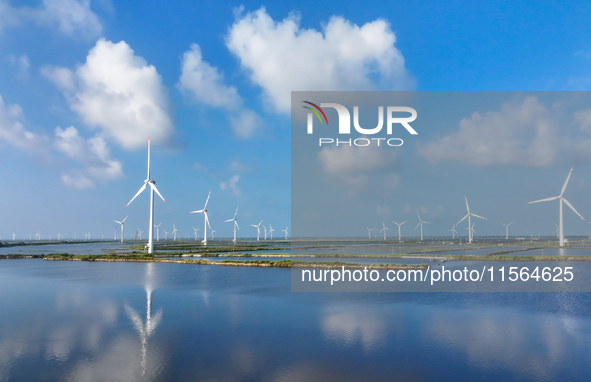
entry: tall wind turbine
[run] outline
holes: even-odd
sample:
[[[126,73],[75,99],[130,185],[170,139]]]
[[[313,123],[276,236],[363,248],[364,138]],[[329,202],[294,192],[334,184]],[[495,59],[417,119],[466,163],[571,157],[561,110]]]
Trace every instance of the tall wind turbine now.
[[[124,223],[128,216],[127,216],[121,221],[113,220],[117,223],[120,224],[121,230],[121,241],[123,244],[124,232]]]
[[[226,222],[234,222],[233,227],[233,242],[236,243],[236,232],[237,228],[239,231],[239,226],[238,226],[236,218],[238,209],[238,206],[235,212],[235,214],[233,218],[225,221]]]
[[[504,224],[502,223],[500,224],[506,227],[506,240],[508,240],[508,227],[512,224],[514,223],[512,222],[508,224]]]
[[[455,226],[457,225],[454,225],[451,230],[448,230],[452,232],[452,239],[455,239],[455,234],[458,232],[455,230]]]
[[[155,229],[156,227],[157,238],[156,238],[158,242],[159,240],[159,227],[161,226],[162,222],[158,225],[154,225]]]
[[[257,241],[259,241],[260,233],[260,226],[262,223],[262,221],[257,225],[252,224],[250,225],[256,228],[257,228]]]
[[[420,225],[421,239],[421,243],[423,240],[423,224],[430,224],[430,222],[422,221],[422,220],[417,210],[417,213],[419,221],[418,225],[415,227],[415,231]]]
[[[208,201],[210,197],[211,193],[211,191],[210,190],[203,209],[201,210],[193,211],[189,213],[203,213],[204,215],[204,237],[203,244],[207,246],[207,226],[211,227],[209,223],[208,216],[207,211],[208,213],[207,207]]]
[[[398,223],[394,221],[391,222],[395,223],[398,227],[398,233],[399,235],[398,240],[401,241],[401,225],[402,225],[407,222],[405,221],[401,223]]]
[[[287,240],[288,230],[289,226],[287,227],[285,227],[287,228],[281,231],[285,232],[285,240]]]
[[[273,232],[276,230],[272,229],[271,223],[269,226],[270,230],[269,231],[270,236],[270,240],[274,239],[273,238],[272,232]]]
[[[470,211],[466,195],[465,197],[466,204],[467,210],[467,215],[462,218],[456,225],[457,225],[463,221],[464,219],[468,218],[468,223],[469,239],[468,243],[472,243],[473,237],[472,232],[473,234],[471,222],[471,218],[472,216],[486,220],[488,220],[488,219],[472,213]]]
[[[569,180],[572,173],[573,168],[572,167],[563,186],[560,195],[527,203],[530,204],[540,202],[550,201],[558,199],[559,201],[559,246],[564,246],[563,221],[563,202],[567,204],[582,220],[585,220],[563,196]]]
[[[389,230],[390,230],[390,229],[386,227],[384,221],[383,222],[383,228],[380,232],[380,233],[383,232],[384,232],[384,240],[386,240],[386,231]]]
[[[144,191],[149,184],[150,188],[150,205],[148,245],[148,253],[153,253],[153,237],[154,215],[154,191],[158,194],[165,203],[164,199],[157,189],[155,185],[155,181],[151,179],[150,174],[150,138],[148,138],[148,159],[147,174],[147,178],[144,182],[144,184],[136,194],[130,201],[127,205],[128,206],[138,195]]]

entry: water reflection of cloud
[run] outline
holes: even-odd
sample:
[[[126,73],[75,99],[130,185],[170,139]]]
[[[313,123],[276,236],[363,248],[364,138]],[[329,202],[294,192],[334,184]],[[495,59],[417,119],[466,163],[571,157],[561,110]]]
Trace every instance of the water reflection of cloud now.
[[[321,320],[321,328],[327,340],[336,342],[346,346],[354,346],[361,343],[365,351],[370,351],[382,344],[388,332],[388,329],[383,316],[377,312],[369,310],[365,310],[361,311],[352,307],[329,307],[324,310]]]

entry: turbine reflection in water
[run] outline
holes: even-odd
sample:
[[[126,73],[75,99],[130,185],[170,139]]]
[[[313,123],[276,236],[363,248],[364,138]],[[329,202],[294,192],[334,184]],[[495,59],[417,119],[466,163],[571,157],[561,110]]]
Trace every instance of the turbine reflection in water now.
[[[142,347],[141,350],[142,358],[141,363],[142,371],[142,375],[144,375],[146,371],[146,361],[148,340],[153,334],[162,318],[162,308],[160,308],[156,314],[152,317],[152,293],[155,289],[154,284],[154,263],[146,263],[146,283],[144,288],[147,296],[146,319],[145,324],[140,316],[140,314],[126,303],[125,306],[125,310],[127,315],[132,322],[139,335]]]

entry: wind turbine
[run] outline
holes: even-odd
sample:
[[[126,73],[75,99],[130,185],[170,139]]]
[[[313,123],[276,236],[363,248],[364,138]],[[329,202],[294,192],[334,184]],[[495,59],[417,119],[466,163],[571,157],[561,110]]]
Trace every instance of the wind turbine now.
[[[374,225],[373,232],[374,230],[374,238],[377,239],[377,229]]]
[[[422,221],[422,220],[417,210],[417,215],[419,219],[419,223],[418,224],[415,228],[415,231],[420,225],[421,231],[420,229],[421,235],[421,243],[423,240],[423,224],[431,224],[430,222]]]
[[[557,224],[555,222],[554,224],[556,228],[556,233],[558,239],[559,237],[559,228]]]
[[[399,236],[398,240],[401,241],[401,225],[407,222],[405,221],[401,223],[398,223],[394,221],[391,222],[396,223],[394,224],[398,225],[398,230]]]
[[[455,231],[455,226],[457,225],[454,225],[451,230],[448,230],[452,232],[452,239],[455,239],[455,233],[457,233],[456,229]]]
[[[161,226],[162,222],[158,225],[154,225],[154,228],[155,226],[157,233],[156,231],[157,235],[156,235],[157,237],[157,241],[159,241],[159,227]]]
[[[203,209],[201,210],[193,211],[189,213],[203,213],[204,215],[204,237],[203,244],[207,246],[207,226],[211,227],[209,223],[208,216],[207,211],[208,213],[207,207],[208,201],[210,197],[211,193],[211,191],[210,190]]]
[[[470,211],[466,195],[465,197],[466,204],[467,210],[467,215],[462,218],[456,225],[457,225],[463,221],[464,219],[468,218],[469,239],[468,243],[472,243],[473,235],[472,237],[472,232],[473,232],[471,228],[472,227],[471,222],[471,216],[472,216],[486,220],[488,220],[488,219],[472,213]]]
[[[475,224],[474,222],[471,227],[465,229],[469,229],[470,230],[470,234],[472,234],[472,236],[475,232],[474,226]]]
[[[569,180],[572,173],[573,167],[571,169],[563,186],[560,195],[527,203],[530,204],[540,202],[550,201],[558,199],[559,201],[559,246],[564,246],[564,242],[563,219],[563,202],[567,204],[582,220],[585,220],[563,196]]]
[[[239,231],[239,227],[236,219],[238,208],[237,206],[233,219],[226,220],[225,222],[234,222],[233,229],[234,239],[233,237],[233,242],[236,243],[236,232],[237,228]]]
[[[368,237],[371,241],[371,233],[372,229],[371,228],[367,228],[366,226],[366,228],[368,231]]]
[[[285,238],[287,241],[288,230],[289,226],[284,230],[281,231],[285,232]]]
[[[148,159],[147,174],[147,178],[144,182],[144,184],[136,194],[130,201],[127,205],[128,206],[138,195],[144,191],[149,184],[150,188],[150,211],[149,224],[148,249],[148,253],[153,253],[153,237],[154,215],[154,191],[158,194],[165,203],[164,199],[157,189],[155,185],[155,181],[151,179],[150,174],[150,138],[148,138]]]
[[[269,231],[270,236],[270,240],[274,239],[273,238],[272,232],[273,232],[276,230],[272,229],[271,223],[269,226],[270,230]]]
[[[173,240],[176,241],[176,232],[178,231],[173,223],[173,230],[172,232],[173,236]]]
[[[121,221],[113,220],[117,223],[120,224],[121,232],[121,241],[123,244],[124,232],[124,223],[128,216],[127,216]]]
[[[191,227],[194,229],[194,236],[196,241],[198,240],[198,236],[197,232],[199,229],[194,228],[196,227]]]
[[[165,240],[169,239],[168,238],[168,232],[166,231],[164,231],[165,235]]]
[[[506,227],[506,240],[508,240],[508,227],[512,224],[514,223],[512,222],[508,224],[505,224],[501,223],[502,225]]]
[[[380,233],[383,232],[384,232],[384,240],[386,240],[386,231],[389,230],[390,230],[390,229],[386,227],[384,221],[383,222],[383,228],[380,232]]]
[[[211,240],[215,239],[214,238],[214,234],[216,231],[215,230],[211,230]]]
[[[268,239],[267,238],[267,230],[266,226],[263,226],[264,230],[264,240]]]
[[[257,225],[252,224],[250,225],[256,228],[257,228],[257,241],[259,241],[260,233],[260,226],[262,223],[262,221]]]

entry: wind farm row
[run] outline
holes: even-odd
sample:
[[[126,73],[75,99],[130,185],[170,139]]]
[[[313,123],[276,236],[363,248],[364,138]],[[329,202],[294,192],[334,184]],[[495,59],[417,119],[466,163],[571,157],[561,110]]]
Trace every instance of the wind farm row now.
[[[572,166],[559,195],[543,199],[533,201],[526,203],[529,204],[559,200],[559,224],[555,226],[560,248],[564,246],[566,241],[564,235],[563,212],[563,203],[567,205],[572,211],[584,221],[583,217],[564,196],[565,191],[571,176],[573,170]],[[468,243],[472,243],[475,231],[474,225],[471,221],[473,217],[485,220],[489,220],[486,218],[471,212],[466,195],[465,198],[467,214],[454,224],[450,231],[453,239],[455,239],[457,232],[455,228],[463,221],[467,219],[468,227],[465,228],[468,230]],[[382,221],[382,229],[378,232],[378,228],[374,227],[372,228],[366,227],[368,235],[368,239],[372,239],[372,231],[376,240],[378,233],[383,233],[383,239],[387,240],[387,231],[391,229],[386,226],[385,221]],[[420,241],[423,242],[423,225],[432,223],[423,220],[417,211],[418,223],[414,230],[420,228]],[[393,220],[391,221],[398,226],[398,240],[402,242],[401,227],[406,221],[399,223]],[[509,226],[515,222],[508,223],[499,223],[505,227],[505,238],[509,240]]]

